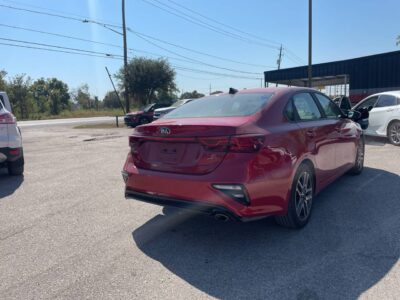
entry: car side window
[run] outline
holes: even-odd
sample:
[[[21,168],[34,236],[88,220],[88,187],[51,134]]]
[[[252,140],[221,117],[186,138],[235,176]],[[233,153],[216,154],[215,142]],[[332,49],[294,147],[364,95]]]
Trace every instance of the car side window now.
[[[295,108],[300,119],[305,121],[310,120],[314,120],[321,119],[321,114],[319,110],[317,105],[312,97],[309,93],[298,93],[293,96],[293,104]]]
[[[4,100],[2,95],[0,95],[0,105],[6,106],[5,105]]]
[[[295,121],[296,117],[292,99],[291,101],[290,99],[286,106],[284,110],[284,114],[286,118],[290,121]]]
[[[389,95],[380,95],[378,100],[375,106],[376,108],[379,107],[384,107],[393,106],[397,105],[397,100],[395,96]]]
[[[348,97],[342,97],[339,108],[343,110],[347,110],[345,111],[351,110],[351,103]]]
[[[369,98],[365,100],[359,105],[356,106],[356,109],[367,108],[371,106],[374,107],[376,102],[377,102],[378,98],[378,96],[374,96],[374,97]]]
[[[342,115],[342,113],[337,105],[332,101],[328,98],[321,94],[317,93],[313,94],[315,95],[323,110],[326,117],[327,118],[331,119],[335,119]]]

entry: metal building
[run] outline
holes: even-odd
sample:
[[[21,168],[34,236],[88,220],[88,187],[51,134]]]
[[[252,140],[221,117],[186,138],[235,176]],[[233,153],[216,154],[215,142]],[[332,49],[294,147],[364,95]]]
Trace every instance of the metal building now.
[[[348,94],[352,102],[357,102],[371,94],[385,91],[400,90],[400,51],[379,54],[339,61],[317,64],[312,66],[313,79],[312,82],[313,87],[321,89],[326,89],[326,87],[341,86],[345,89],[341,94]],[[276,84],[282,84],[292,86],[307,86],[308,75],[306,66],[297,67],[264,72],[264,77],[265,85]]]

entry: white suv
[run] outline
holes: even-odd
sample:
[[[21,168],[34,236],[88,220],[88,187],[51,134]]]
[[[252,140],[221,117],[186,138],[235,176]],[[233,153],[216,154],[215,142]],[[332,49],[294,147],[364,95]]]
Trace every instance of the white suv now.
[[[0,92],[0,167],[7,167],[10,175],[22,175],[24,171],[24,161],[22,143],[22,139],[20,131],[17,125],[16,119],[12,113],[11,106],[7,94],[4,92]]]

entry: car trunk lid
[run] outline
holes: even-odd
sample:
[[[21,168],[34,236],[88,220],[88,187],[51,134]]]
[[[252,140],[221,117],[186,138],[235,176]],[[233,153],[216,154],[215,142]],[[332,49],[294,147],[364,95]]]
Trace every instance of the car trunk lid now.
[[[130,138],[131,153],[135,164],[138,168],[160,171],[184,174],[192,174],[199,175],[211,172],[222,162],[229,150],[233,141],[232,137],[237,135],[241,130],[241,126],[249,122],[248,118],[228,118],[231,120],[223,120],[227,118],[221,118],[217,120],[203,119],[187,120],[185,119],[160,121],[159,122],[138,127]]]

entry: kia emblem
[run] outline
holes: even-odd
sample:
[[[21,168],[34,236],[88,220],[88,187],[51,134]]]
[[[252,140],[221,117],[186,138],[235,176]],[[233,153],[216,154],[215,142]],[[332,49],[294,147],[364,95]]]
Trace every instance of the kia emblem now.
[[[169,128],[165,127],[160,127],[159,131],[161,135],[162,134],[164,135],[168,135],[172,132],[171,131]]]

